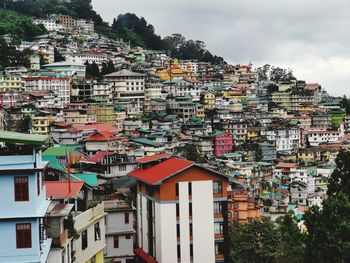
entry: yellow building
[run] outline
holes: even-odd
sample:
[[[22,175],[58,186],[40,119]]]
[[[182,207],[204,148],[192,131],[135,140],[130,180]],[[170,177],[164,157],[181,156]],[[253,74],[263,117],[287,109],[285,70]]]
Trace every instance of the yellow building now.
[[[279,106],[287,110],[288,111],[292,110],[291,97],[289,92],[274,92],[272,95],[272,102],[276,103]]]
[[[234,90],[224,90],[223,95],[223,97],[229,100],[233,100],[235,99],[239,100],[247,98],[246,94],[245,94],[242,92]]]
[[[214,93],[208,92],[203,92],[201,95],[201,102],[206,110],[210,110],[215,109],[216,105],[216,98]]]
[[[0,75],[0,91],[21,91],[23,90],[22,85],[22,80],[20,76],[14,75],[8,75],[2,74],[4,75]]]
[[[203,122],[205,118],[205,112],[204,107],[200,105],[201,106],[197,106],[196,109],[196,117],[200,118]]]
[[[114,105],[110,104],[105,104],[101,103],[103,104],[91,104],[90,113],[91,115],[95,115],[98,123],[102,123],[109,124],[114,126],[116,123],[115,114]]]
[[[33,118],[32,123],[32,130],[33,134],[44,135],[49,135],[50,133],[50,126],[56,119],[56,117],[52,116],[37,116]]]
[[[257,127],[248,127],[247,134],[247,140],[250,141],[255,141],[259,140],[260,136],[260,129]]]
[[[165,81],[175,79],[182,79],[186,78],[187,79],[191,79],[195,80],[196,78],[192,70],[188,67],[185,69],[181,69],[181,68],[177,59],[174,59],[173,64],[172,62],[170,68],[162,69],[156,71],[156,74],[160,77],[162,81]]]

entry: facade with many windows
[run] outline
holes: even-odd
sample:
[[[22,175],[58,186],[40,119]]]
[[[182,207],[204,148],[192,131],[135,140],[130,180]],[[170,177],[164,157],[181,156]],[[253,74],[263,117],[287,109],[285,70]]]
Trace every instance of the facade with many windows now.
[[[195,164],[190,161],[169,155],[154,155],[139,163],[139,167],[129,174],[138,180],[137,209],[137,239],[138,248],[135,249],[135,253],[138,258],[147,262],[196,262],[200,263],[211,262],[224,262],[226,254],[225,242],[227,227],[227,178],[216,172]]]

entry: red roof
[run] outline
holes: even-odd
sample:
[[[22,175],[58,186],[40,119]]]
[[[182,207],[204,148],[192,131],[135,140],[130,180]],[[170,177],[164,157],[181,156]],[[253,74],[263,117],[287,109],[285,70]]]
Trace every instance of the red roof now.
[[[58,199],[72,197],[77,197],[77,196],[84,184],[84,182],[82,181],[72,181],[71,184],[71,191],[69,194],[69,188],[68,181],[45,181],[46,193],[46,197],[49,198],[60,198]]]
[[[99,131],[89,135],[86,139],[86,141],[108,141],[115,140],[117,139],[114,134],[114,132],[106,131]]]
[[[165,153],[161,154],[156,154],[151,156],[147,156],[142,158],[137,159],[137,162],[140,163],[146,163],[154,161],[168,158],[172,156],[173,155],[168,153]]]
[[[147,263],[158,263],[158,261],[157,261],[152,257],[141,249],[139,248],[135,248],[134,251],[135,254],[142,259]]]
[[[289,163],[281,162],[277,164],[276,167],[277,168],[296,168],[297,166],[297,164],[293,163]]]
[[[95,123],[97,124],[88,124],[75,126],[75,130],[76,129],[79,131],[90,130],[103,131],[116,132],[117,130],[117,128],[116,127],[109,124]]]
[[[110,152],[97,152],[96,154],[87,159],[88,162],[99,163],[102,161],[105,156],[111,155],[114,153]]]
[[[148,184],[157,184],[166,179],[192,166],[194,163],[190,161],[176,157],[171,158],[166,160],[160,163],[145,169],[137,168],[128,174],[132,176],[138,180],[144,182]]]

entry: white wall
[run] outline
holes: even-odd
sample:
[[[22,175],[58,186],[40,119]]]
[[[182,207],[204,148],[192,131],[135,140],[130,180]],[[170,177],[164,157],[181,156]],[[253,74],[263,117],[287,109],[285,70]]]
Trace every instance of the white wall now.
[[[215,262],[214,229],[213,197],[213,192],[212,181],[196,181],[192,183],[192,203],[193,239],[193,263],[210,263]]]
[[[179,200],[180,216],[179,220],[180,224],[180,240],[181,258],[181,262],[190,262],[190,248],[189,227],[189,203],[188,186],[188,182],[182,182],[180,183],[179,184]]]

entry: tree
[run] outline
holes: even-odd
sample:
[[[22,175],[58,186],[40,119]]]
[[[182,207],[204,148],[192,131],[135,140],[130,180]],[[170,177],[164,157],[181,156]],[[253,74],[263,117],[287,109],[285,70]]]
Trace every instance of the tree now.
[[[293,212],[291,210],[290,212],[281,217],[277,219],[277,229],[281,236],[281,256],[278,261],[280,262],[291,263],[303,262],[304,260],[305,246],[304,241],[304,237],[299,228],[295,217]]]
[[[28,115],[22,117],[20,122],[17,127],[17,132],[24,133],[28,133],[31,128],[31,125],[32,121],[30,116]]]
[[[308,234],[306,238],[306,262],[316,263],[339,262],[350,262],[350,203],[349,196],[344,193],[340,192],[332,196],[331,196],[324,201],[322,210],[315,206],[307,211],[304,218]]]
[[[112,61],[110,59],[107,63],[105,62],[102,63],[101,75],[104,75],[109,74],[115,72],[115,70],[116,70]]]
[[[65,61],[65,59],[61,53],[60,53],[56,47],[54,47],[54,62],[58,62]]]
[[[341,150],[338,155],[336,159],[336,163],[337,167],[336,168],[331,175],[329,179],[327,195],[329,196],[336,195],[336,194],[341,192],[349,196],[350,196],[350,152],[346,150]]]
[[[232,262],[239,263],[253,263],[276,262],[276,260],[280,255],[281,238],[279,233],[273,223],[269,219],[265,218],[260,221],[258,220],[250,221],[245,224],[235,222],[231,225],[229,230],[230,240],[230,256]]]

